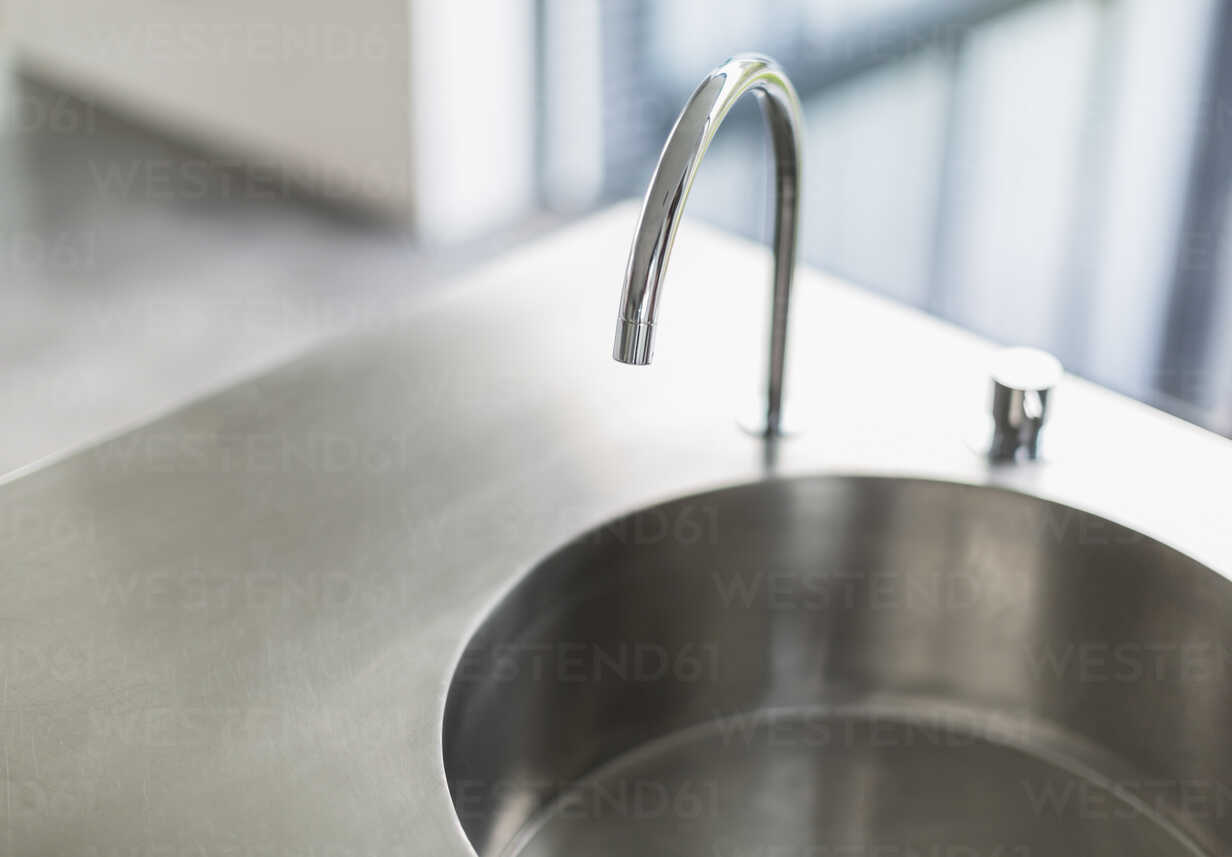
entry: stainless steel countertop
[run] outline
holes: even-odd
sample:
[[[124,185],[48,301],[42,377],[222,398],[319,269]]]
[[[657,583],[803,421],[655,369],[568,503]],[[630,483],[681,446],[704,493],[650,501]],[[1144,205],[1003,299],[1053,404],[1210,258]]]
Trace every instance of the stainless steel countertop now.
[[[637,210],[622,205],[487,267],[451,288],[410,305],[384,329],[340,342],[118,438],[14,478],[0,488],[0,818],[0,852],[15,855],[469,855],[446,790],[439,747],[443,700],[455,656],[488,607],[535,560],[591,525],[651,501],[765,475],[761,443],[736,429],[732,416],[758,399],[769,258],[765,250],[688,223],[678,241],[655,366],[637,370],[611,361],[610,346],[619,282]],[[987,343],[806,269],[798,277],[787,394],[806,433],[781,444],[775,473],[866,472],[920,475],[1013,487],[1103,515],[1163,540],[1226,574],[1232,569],[1232,529],[1227,523],[1232,447],[1227,441],[1080,381],[1067,379],[1056,395],[1047,463],[992,470],[962,443],[985,406]],[[740,328],[752,333],[738,348],[722,347]]]

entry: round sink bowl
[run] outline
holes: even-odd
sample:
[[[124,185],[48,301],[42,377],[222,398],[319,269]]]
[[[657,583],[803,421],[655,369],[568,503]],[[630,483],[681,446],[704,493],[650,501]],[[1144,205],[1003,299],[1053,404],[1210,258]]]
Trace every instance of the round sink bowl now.
[[[462,826],[478,855],[769,857],[1037,857],[1228,854],[1232,843],[1232,583],[1157,541],[1081,511],[998,489],[907,479],[819,477],[761,482],[692,496],[638,512],[580,537],[539,563],[504,599],[474,635],[457,666],[447,700],[443,737],[445,775]]]

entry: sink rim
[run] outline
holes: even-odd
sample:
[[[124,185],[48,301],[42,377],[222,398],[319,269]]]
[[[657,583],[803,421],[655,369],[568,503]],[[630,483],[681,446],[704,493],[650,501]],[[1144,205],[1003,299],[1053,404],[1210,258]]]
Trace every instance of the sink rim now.
[[[1175,554],[1232,584],[1232,576],[1175,544],[1137,525],[1103,512],[1093,511],[1091,506],[1048,495],[1015,480],[1047,465],[1046,461],[1005,466],[989,465],[987,470],[976,474],[923,472],[866,468],[829,468],[771,473],[755,479],[730,478],[679,490],[643,503],[628,504],[544,551],[503,582],[472,614],[471,620],[448,661],[437,712],[437,759],[447,813],[470,854],[478,854],[455,808],[446,751],[446,736],[449,713],[459,688],[457,677],[463,660],[479,634],[544,563],[621,521],[698,498],[757,490],[769,485],[805,482],[902,483],[971,492],[1002,494],[1049,508],[1067,510],[1128,531]],[[1035,718],[1022,718],[1022,722],[1037,730],[1057,735],[1066,742],[1087,743],[1054,723]],[[1152,815],[1165,820],[1163,826],[1197,854],[1207,854],[1175,820],[1152,811]],[[1107,759],[1112,768],[1133,771],[1133,765],[1091,742],[1086,748]],[[548,807],[540,807],[512,839],[503,845],[500,854],[506,854],[513,843],[523,837],[524,831],[537,825],[541,814],[555,803],[555,797]],[[679,740],[681,733],[713,728],[709,720],[657,738],[647,744]],[[622,755],[586,772],[578,781],[585,781],[626,758]],[[628,753],[639,754],[649,745],[637,745]],[[938,703],[945,707],[960,707],[943,699]],[[1070,759],[1059,766],[1068,769],[1075,760]]]

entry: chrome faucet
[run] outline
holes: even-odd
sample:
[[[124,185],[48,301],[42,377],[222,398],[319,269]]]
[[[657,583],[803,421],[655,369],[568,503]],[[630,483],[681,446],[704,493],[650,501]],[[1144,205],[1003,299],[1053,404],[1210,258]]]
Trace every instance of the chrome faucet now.
[[[775,163],[776,212],[773,245],[774,263],[769,362],[764,419],[754,428],[758,434],[768,438],[781,435],[785,354],[789,299],[794,266],[798,216],[802,118],[798,97],[780,66],[768,57],[746,54],[733,57],[710,73],[696,89],[671,130],[646,194],[625,274],[613,354],[618,362],[644,366],[652,360],[655,317],[662,281],[687,196],[707,148],[733,104],[749,90],[759,97],[771,136]]]

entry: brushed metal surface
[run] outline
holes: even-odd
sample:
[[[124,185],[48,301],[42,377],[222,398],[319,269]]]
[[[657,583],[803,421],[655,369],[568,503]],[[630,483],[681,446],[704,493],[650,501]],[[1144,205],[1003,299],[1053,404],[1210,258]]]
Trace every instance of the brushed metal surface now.
[[[773,480],[686,497],[603,525],[550,556],[510,593],[471,641],[458,664],[446,709],[443,756],[456,809],[480,855],[1021,854],[1160,855],[1227,852],[1232,826],[1232,585],[1215,572],[1135,532],[1062,506],[999,489],[890,478],[815,477]]]
[[[763,455],[763,444],[729,422],[733,410],[758,383],[760,342],[728,342],[724,332],[765,317],[766,250],[685,222],[673,252],[672,336],[660,343],[654,372],[619,366],[610,359],[611,303],[638,210],[627,204],[511,255],[391,319],[388,328],[333,344],[278,370],[0,485],[0,852],[16,855],[468,855],[473,852],[447,789],[442,736],[446,693],[466,643],[505,592],[558,547],[604,521],[657,502],[776,475],[884,474],[1007,487],[1079,508],[1160,539],[1225,576],[1232,567],[1232,533],[1226,523],[1232,454],[1226,441],[1072,378],[1057,386],[1047,462],[996,469],[968,450],[962,431],[986,406],[988,343],[804,269],[796,272],[789,365],[793,403],[811,430]],[[1144,582],[1160,619],[1187,620],[1162,577]],[[1185,709],[1198,725],[1223,703],[1211,695]],[[922,649],[914,660],[922,670],[939,654]],[[1108,610],[1128,602],[1109,591]]]

